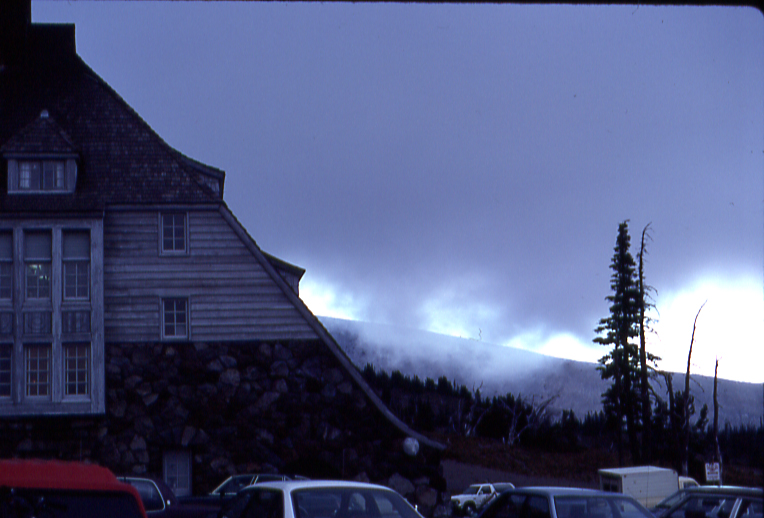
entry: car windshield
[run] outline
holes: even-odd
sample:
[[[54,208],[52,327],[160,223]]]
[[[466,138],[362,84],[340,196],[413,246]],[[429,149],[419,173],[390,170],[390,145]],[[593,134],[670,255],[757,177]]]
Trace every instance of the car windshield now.
[[[283,509],[283,494],[281,490],[277,489],[260,487],[252,490],[245,490],[240,492],[227,504],[222,508],[218,516],[221,518],[283,518],[284,514]]]
[[[248,486],[252,480],[253,476],[251,475],[241,475],[232,477],[217,488],[213,490],[213,494],[234,494],[244,487]]]
[[[687,492],[681,490],[664,499],[655,506],[656,509],[667,509],[676,505],[686,496]]]
[[[558,518],[652,518],[651,514],[632,499],[624,497],[585,496],[559,496],[554,498],[555,511]]]
[[[672,510],[668,516],[672,518],[728,518],[733,508],[737,498],[731,495],[717,495],[697,494],[692,495],[679,505],[676,509]]]
[[[473,495],[477,494],[480,486],[469,486],[460,494],[469,495]]]
[[[28,518],[37,517],[62,518],[98,518],[102,517],[117,518],[140,518],[142,514],[135,498],[130,493],[99,491],[74,491],[43,489],[32,489],[0,487],[0,517]]]
[[[338,488],[326,487],[324,488],[308,488],[292,491],[292,500],[295,511],[295,518],[422,518],[398,493],[387,490],[371,488]]]

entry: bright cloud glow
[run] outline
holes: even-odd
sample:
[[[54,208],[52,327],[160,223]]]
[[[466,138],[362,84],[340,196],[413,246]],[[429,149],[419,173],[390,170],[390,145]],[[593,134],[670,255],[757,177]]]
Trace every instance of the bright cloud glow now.
[[[665,370],[685,372],[687,364],[687,359],[695,317],[702,304],[707,301],[698,317],[691,362],[691,373],[714,376],[715,359],[719,358],[719,377],[758,383],[764,381],[764,348],[760,345],[764,331],[764,300],[760,281],[748,278],[724,279],[717,278],[698,282],[687,290],[662,295],[659,302],[660,320],[655,326],[656,335],[649,337],[649,349],[663,359],[660,365]]]
[[[306,279],[300,283],[300,297],[314,315],[325,316],[350,320],[356,320],[360,318],[359,305],[350,295],[341,293],[334,289],[330,284],[314,280]]]

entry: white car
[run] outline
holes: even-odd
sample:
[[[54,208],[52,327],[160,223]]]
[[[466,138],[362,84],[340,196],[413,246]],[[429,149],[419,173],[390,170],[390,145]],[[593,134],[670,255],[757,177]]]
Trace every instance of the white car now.
[[[289,481],[261,483],[244,488],[220,510],[218,518],[423,518],[401,495],[391,489],[383,486],[365,483],[330,480],[311,480],[309,481]]]
[[[464,514],[472,515],[479,509],[503,491],[514,488],[514,485],[510,483],[496,483],[473,484],[459,494],[451,497],[451,503],[455,510]]]

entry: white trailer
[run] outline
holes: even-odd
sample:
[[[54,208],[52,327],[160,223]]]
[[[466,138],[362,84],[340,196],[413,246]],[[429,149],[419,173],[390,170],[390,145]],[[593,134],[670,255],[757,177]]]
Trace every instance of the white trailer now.
[[[652,466],[639,466],[635,467],[603,469],[598,471],[601,490],[627,494],[634,498],[647,508],[651,508],[665,498],[678,490],[679,484],[677,472],[671,469]]]

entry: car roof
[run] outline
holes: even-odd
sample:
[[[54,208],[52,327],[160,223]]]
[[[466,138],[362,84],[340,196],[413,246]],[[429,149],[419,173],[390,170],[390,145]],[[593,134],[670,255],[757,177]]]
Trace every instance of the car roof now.
[[[0,486],[81,490],[99,490],[133,492],[131,486],[118,481],[115,475],[108,469],[97,465],[73,462],[38,460],[0,460]]]
[[[761,488],[757,488],[741,486],[696,486],[694,487],[685,488],[681,490],[687,494],[695,494],[699,493],[704,494],[721,494],[732,495],[755,496],[764,496],[764,490]]]
[[[583,495],[613,497],[624,497],[631,498],[630,496],[620,493],[605,492],[600,490],[585,488],[564,487],[544,486],[530,486],[511,489],[506,490],[503,494],[516,494],[527,493],[542,494],[548,496],[579,496]]]
[[[289,492],[300,489],[319,488],[343,488],[372,489],[392,491],[389,487],[373,484],[353,481],[333,480],[291,480],[287,481],[272,481],[260,483],[246,487],[242,491],[256,490],[260,488],[276,488]]]

